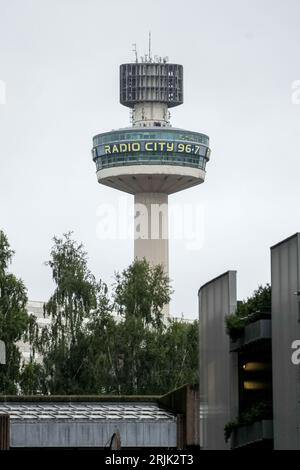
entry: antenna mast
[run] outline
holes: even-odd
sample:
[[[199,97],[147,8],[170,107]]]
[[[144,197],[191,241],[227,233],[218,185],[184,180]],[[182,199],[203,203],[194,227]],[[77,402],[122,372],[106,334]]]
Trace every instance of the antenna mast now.
[[[149,60],[151,63],[151,30],[149,33]]]
[[[134,49],[132,49],[135,55],[135,61],[137,64],[138,60],[137,45],[138,44],[134,43],[132,44],[133,48]]]

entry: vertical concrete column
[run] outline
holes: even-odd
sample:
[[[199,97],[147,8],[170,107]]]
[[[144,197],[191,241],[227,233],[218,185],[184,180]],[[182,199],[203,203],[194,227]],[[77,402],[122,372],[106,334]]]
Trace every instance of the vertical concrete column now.
[[[271,274],[272,296],[272,346],[273,390],[273,402],[274,450],[300,450],[300,363],[293,361],[293,355],[299,347],[300,335],[300,234],[298,233],[277,244],[271,248]]]
[[[199,363],[200,403],[200,445],[203,450],[229,450],[230,446],[224,439],[224,427],[226,423],[236,418],[238,410],[238,378],[237,357],[236,353],[230,353],[230,341],[225,329],[225,317],[235,311],[237,302],[236,293],[236,271],[228,271],[202,286],[199,290],[199,327],[200,359]]]
[[[8,414],[0,414],[0,451],[3,450],[8,450],[10,447],[10,418]]]
[[[169,254],[168,231],[168,195],[163,193],[135,193],[134,210],[135,215],[134,226],[134,257],[139,259],[146,258],[152,266],[159,264],[163,265],[166,274],[169,274]],[[164,306],[163,314],[168,314],[168,306]]]
[[[135,237],[134,246],[134,256],[140,259],[144,257],[153,265],[162,264],[167,275],[169,271],[168,240],[168,195],[161,193],[137,193],[135,196],[135,218],[134,233]]]
[[[160,124],[163,127],[170,125],[169,120],[169,116],[168,107],[166,103],[154,102],[143,102],[141,103],[135,103],[133,111],[133,127],[144,127],[153,126],[155,122]]]

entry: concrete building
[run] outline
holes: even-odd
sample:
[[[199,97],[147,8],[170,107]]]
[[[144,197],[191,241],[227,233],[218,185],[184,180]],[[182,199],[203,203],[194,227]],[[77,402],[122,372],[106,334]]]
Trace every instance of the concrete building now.
[[[44,302],[40,301],[33,301],[29,300],[26,307],[28,314],[36,317],[37,324],[41,329],[45,325],[50,325],[50,319],[44,316]],[[29,343],[20,340],[17,344],[19,348],[23,358],[25,362],[29,361],[32,354],[32,351]],[[42,360],[35,351],[35,359],[38,363]]]
[[[192,131],[171,127],[169,109],[183,103],[183,69],[182,65],[168,63],[166,59],[157,58],[153,59],[150,54],[140,61],[120,65],[120,102],[131,109],[132,127],[125,128],[99,134],[93,138],[93,159],[96,165],[98,183],[134,195],[135,212],[134,235],[134,257],[145,258],[153,265],[162,264],[167,274],[169,272],[168,231],[168,198],[171,194],[205,182],[206,164],[210,157],[209,139],[207,135]]]
[[[0,342],[0,365],[5,365],[6,363],[6,348],[5,344],[1,339]]]
[[[282,450],[300,450],[300,314],[300,234],[298,233],[271,248],[271,300],[270,311],[256,311],[243,318],[244,324],[236,334],[228,336],[225,331],[225,319],[227,315],[235,312],[237,303],[236,292],[236,271],[230,271],[210,281],[199,289],[200,366],[200,444],[202,450],[241,449],[260,448]],[[228,442],[225,441],[224,432],[230,430]]]

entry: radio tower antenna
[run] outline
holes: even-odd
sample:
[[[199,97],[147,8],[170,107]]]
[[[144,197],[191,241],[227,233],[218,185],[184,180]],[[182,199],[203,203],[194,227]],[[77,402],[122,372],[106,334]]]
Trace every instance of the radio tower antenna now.
[[[151,30],[149,33],[149,60],[151,63]]]
[[[133,51],[135,55],[135,61],[137,64],[138,60],[137,45],[136,43],[135,43],[132,44],[133,48]]]
[[[144,38],[144,53],[136,64],[132,55],[132,61],[120,65],[119,97],[121,104],[132,110],[132,127],[100,133],[93,140],[93,158],[96,165],[97,177],[100,184],[134,195],[134,211],[132,215],[134,242],[134,257],[141,260],[145,258],[151,266],[162,265],[166,276],[169,272],[168,203],[169,195],[205,182],[206,164],[210,158],[209,137],[198,132],[170,127],[169,109],[183,104],[183,66],[176,63],[168,63],[167,57],[157,59],[152,50],[150,24],[143,32]],[[162,308],[162,315],[168,315],[168,304]],[[153,205],[160,210],[158,214],[151,210]]]

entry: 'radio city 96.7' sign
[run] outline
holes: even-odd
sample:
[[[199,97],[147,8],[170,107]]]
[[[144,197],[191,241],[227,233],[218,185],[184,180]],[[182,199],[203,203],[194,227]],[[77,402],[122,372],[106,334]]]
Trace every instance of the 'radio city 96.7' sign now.
[[[135,141],[131,142],[113,143],[103,145],[101,153],[105,155],[113,154],[128,153],[138,152],[165,153],[184,153],[204,156],[206,155],[207,147],[197,144],[179,142],[161,141]]]

